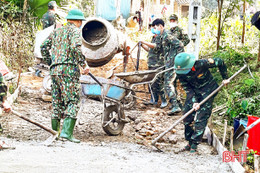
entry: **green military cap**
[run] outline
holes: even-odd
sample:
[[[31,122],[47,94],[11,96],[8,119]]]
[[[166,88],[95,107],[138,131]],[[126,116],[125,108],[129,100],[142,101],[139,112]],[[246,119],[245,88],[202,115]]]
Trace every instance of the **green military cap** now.
[[[82,11],[78,9],[73,9],[69,11],[67,16],[66,19],[75,20],[85,20],[85,19],[84,15]]]
[[[176,14],[172,14],[171,16],[170,14],[169,20],[174,20],[178,21],[178,16]]]
[[[56,1],[50,1],[48,4],[48,8],[51,9],[53,9],[56,5],[57,7]]]
[[[193,54],[189,54],[184,52],[177,54],[174,61],[174,68],[177,74],[185,74],[189,73],[189,72],[195,63],[196,59],[194,55]]]

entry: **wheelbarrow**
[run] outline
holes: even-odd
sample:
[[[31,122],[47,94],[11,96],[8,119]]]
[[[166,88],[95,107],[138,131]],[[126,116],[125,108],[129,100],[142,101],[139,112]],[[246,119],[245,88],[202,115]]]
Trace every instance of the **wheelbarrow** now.
[[[174,69],[174,67],[169,68],[165,69],[165,65],[154,70],[150,70],[138,71],[130,72],[116,73],[115,76],[129,83],[129,87],[131,90],[127,96],[126,97],[130,100],[131,97],[133,102],[135,103],[129,103],[127,108],[128,108],[136,103],[136,98],[144,101],[148,101],[144,99],[136,96],[135,93],[134,87],[138,85],[141,85],[148,84],[148,86],[151,92],[151,96],[154,100],[154,96],[152,90],[152,84],[155,82],[159,75],[161,75],[161,74]]]
[[[101,119],[102,127],[105,132],[109,135],[115,136],[120,134],[122,131],[125,125],[128,121],[125,118],[124,110],[124,106],[125,96],[132,90],[123,86],[122,82],[118,81],[112,81],[104,78],[98,77],[93,76],[90,72],[88,76],[81,76],[80,80],[82,87],[82,93],[84,96],[91,97],[99,97],[101,102],[103,103],[103,113]]]

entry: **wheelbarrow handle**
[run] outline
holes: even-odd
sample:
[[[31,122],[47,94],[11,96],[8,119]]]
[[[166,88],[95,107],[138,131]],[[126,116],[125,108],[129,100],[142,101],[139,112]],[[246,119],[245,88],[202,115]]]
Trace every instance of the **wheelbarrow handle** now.
[[[103,86],[94,75],[90,72],[87,74],[94,80],[102,87],[103,87]]]

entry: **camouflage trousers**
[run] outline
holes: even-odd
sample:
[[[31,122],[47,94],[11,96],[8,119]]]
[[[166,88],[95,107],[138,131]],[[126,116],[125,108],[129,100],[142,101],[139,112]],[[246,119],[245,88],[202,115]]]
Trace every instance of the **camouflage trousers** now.
[[[176,83],[174,70],[171,70],[164,73],[164,89],[168,96],[169,100],[173,107],[176,106],[180,107],[179,106],[179,105],[177,101],[176,87]]]
[[[151,86],[152,91],[156,102],[158,101],[159,96],[161,97],[161,101],[165,101],[166,100],[165,91],[163,90],[164,86],[163,88],[164,81],[164,77],[161,73],[161,75],[159,75],[155,81]],[[149,67],[148,66],[149,70],[154,70],[160,67]]]
[[[201,105],[199,110],[195,112],[194,112],[188,116],[183,120],[185,127],[185,139],[190,143],[198,145],[201,141],[206,127],[207,123],[212,111],[212,107],[214,99],[214,97],[211,97],[209,100],[202,105]],[[202,101],[202,99],[195,101],[195,96],[190,96],[192,97],[187,96],[184,107],[183,112],[183,114],[187,113],[189,110],[193,108],[193,104],[196,102],[198,103]],[[194,118],[195,119],[195,123],[194,120]],[[194,125],[193,124],[194,121]]]
[[[52,75],[51,77],[52,81],[52,101],[53,111],[52,118],[59,118],[59,120],[62,116],[66,116],[72,118],[76,118],[78,112],[80,107],[80,92],[81,86],[78,78],[75,78],[67,76],[56,75]]]

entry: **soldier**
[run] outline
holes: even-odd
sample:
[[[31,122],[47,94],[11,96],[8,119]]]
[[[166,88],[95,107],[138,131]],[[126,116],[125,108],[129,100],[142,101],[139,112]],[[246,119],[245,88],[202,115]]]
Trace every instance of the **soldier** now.
[[[161,43],[156,43],[154,50],[163,48],[163,52],[164,62],[166,69],[170,68],[174,66],[174,62],[175,56],[179,53],[184,52],[184,47],[182,42],[178,40],[175,36],[172,35],[164,29],[164,21],[161,19],[157,19],[153,21],[152,25],[155,26],[155,32],[161,36]],[[174,70],[170,70],[164,73],[164,84],[165,90],[168,96],[169,100],[171,104],[171,110],[167,112],[169,116],[170,115],[174,115],[176,113],[180,112],[181,110],[177,101],[175,89],[173,85],[174,79]]]
[[[156,49],[158,50],[153,49],[153,45],[149,44],[145,44],[146,42],[141,41],[141,43],[145,43],[141,45],[147,52],[148,50],[148,66],[149,70],[153,70],[158,68],[164,65],[164,61],[162,56],[161,55],[163,50],[161,46],[161,49]],[[149,103],[144,103],[147,104],[157,105],[157,103],[160,95],[161,99],[161,103],[160,108],[165,108],[167,105],[166,96],[165,98],[165,93],[162,86],[163,81],[163,77],[161,74],[151,86],[152,90],[151,92],[153,93],[154,99],[154,101],[152,97]],[[160,44],[161,41],[161,37],[154,33],[154,27],[151,26],[151,31],[154,35],[155,34],[152,38],[151,43],[154,44]]]
[[[79,9],[74,9],[70,10],[66,18],[68,23],[67,25],[60,28],[54,30],[41,46],[41,52],[43,56],[45,61],[50,65],[50,73],[52,80],[52,103],[53,107],[52,122],[52,126],[53,130],[59,131],[60,127],[60,121],[61,117],[65,116],[63,127],[61,132],[60,137],[65,138],[73,142],[79,143],[80,141],[73,137],[73,131],[75,124],[76,120],[76,116],[79,109],[80,91],[80,84],[79,80],[80,74],[80,69],[82,69],[82,73],[86,75],[89,71],[89,67],[81,51],[81,46],[82,42],[80,36],[80,31],[79,29],[82,24],[82,20],[85,20],[83,13]]]
[[[185,131],[185,138],[188,142],[188,145],[184,147],[181,151],[189,151],[192,153],[196,152],[197,146],[201,141],[208,120],[211,114],[213,101],[215,96],[212,97],[205,103],[199,108],[198,102],[200,102],[204,99],[218,87],[218,85],[209,70],[209,68],[218,67],[223,79],[223,84],[226,85],[229,83],[229,80],[224,80],[228,78],[227,72],[227,68],[223,60],[219,58],[195,60],[195,56],[193,54],[183,53],[179,53],[175,58],[175,62],[174,66],[177,74],[177,77],[180,81],[186,93],[186,99],[183,111],[183,115],[193,108],[197,110],[184,119]],[[194,120],[195,115],[196,115],[196,119]],[[192,126],[194,121],[194,127]]]
[[[55,16],[55,11],[57,6],[56,1],[50,1],[48,4],[48,11],[43,15],[42,19],[43,29],[44,29],[56,23]]]
[[[187,44],[191,41],[190,40],[187,34],[184,33],[183,29],[178,26],[178,16],[176,14],[172,14],[169,18],[170,24],[170,28],[171,34],[172,34],[183,43],[184,46],[189,45]]]
[[[1,72],[0,73],[0,108],[1,106],[0,111],[0,115],[2,114],[1,109],[2,107],[5,113],[6,111],[7,113],[11,111],[11,107],[8,103],[7,101],[6,103],[7,90],[7,86],[5,85],[3,76]],[[2,130],[1,124],[0,123],[0,133]]]

